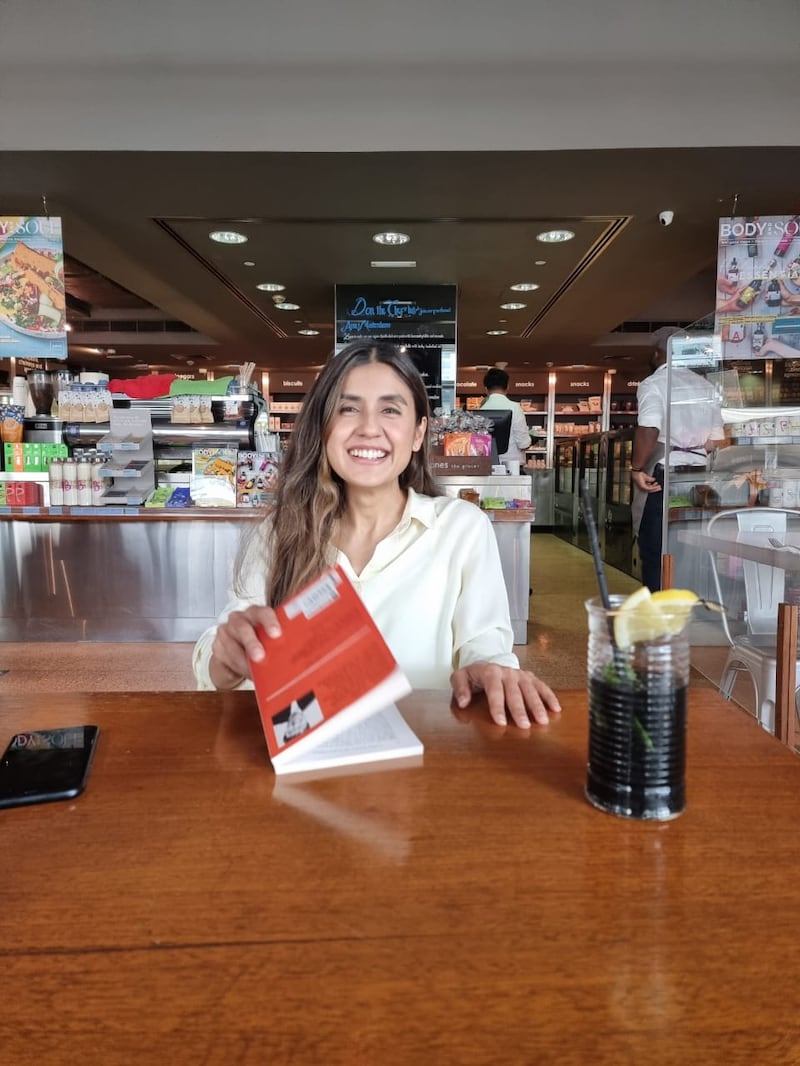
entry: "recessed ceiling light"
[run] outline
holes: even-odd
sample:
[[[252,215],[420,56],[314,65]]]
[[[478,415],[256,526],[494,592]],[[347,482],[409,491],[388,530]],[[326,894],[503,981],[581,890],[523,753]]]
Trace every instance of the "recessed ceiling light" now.
[[[276,309],[287,311],[294,311],[300,309],[300,305],[298,304],[287,301],[282,301],[284,302],[276,303]]]
[[[372,240],[381,245],[393,246],[402,245],[410,242],[410,235],[396,231],[383,231],[373,235]]]
[[[243,265],[246,267],[253,267],[256,265],[254,261],[245,260],[247,261],[243,261]]]
[[[540,287],[537,283],[527,282],[521,282],[510,285],[510,290],[515,291],[524,292],[536,290]]]
[[[517,310],[525,308],[527,305],[521,302],[508,302],[500,305],[501,309],[506,310]]]
[[[545,231],[538,234],[536,239],[541,242],[548,243],[559,243],[568,241],[574,238],[574,232],[567,229],[553,229],[555,230]]]
[[[297,331],[300,335],[309,336],[314,336],[319,335],[319,331],[315,329],[301,329]]]
[[[506,335],[508,332],[508,330],[502,329],[497,329],[495,330],[491,330],[487,331],[487,335],[493,336]]]
[[[219,230],[221,231],[213,231],[209,233],[209,238],[218,243],[232,245],[246,243],[248,239],[244,234],[234,231]]]
[[[262,291],[269,292],[280,292],[285,289],[285,285],[279,283],[269,282],[264,282],[256,285],[256,288]]]
[[[539,266],[546,265],[546,261],[544,260],[536,260],[534,265]]]
[[[369,265],[373,268],[416,268],[416,261],[371,261]]]

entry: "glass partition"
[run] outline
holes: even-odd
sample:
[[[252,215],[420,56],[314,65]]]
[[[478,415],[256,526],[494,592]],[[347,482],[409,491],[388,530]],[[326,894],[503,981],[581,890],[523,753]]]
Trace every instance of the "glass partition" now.
[[[732,684],[734,696],[768,725],[774,673],[765,663],[774,652],[778,602],[800,601],[800,219],[721,219],[715,314],[670,338],[668,360],[669,393],[662,546],[674,556],[674,587],[692,589],[705,598],[724,602],[725,616],[698,611],[690,631],[694,665],[722,688]],[[740,650],[745,664],[732,670],[732,648]],[[715,440],[711,425],[721,426],[721,439]],[[682,440],[687,424],[695,427]]]

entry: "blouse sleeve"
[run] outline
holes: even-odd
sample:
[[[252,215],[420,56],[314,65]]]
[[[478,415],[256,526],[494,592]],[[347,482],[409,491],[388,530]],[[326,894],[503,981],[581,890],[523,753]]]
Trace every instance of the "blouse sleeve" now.
[[[258,534],[248,540],[244,548],[243,562],[240,569],[241,578],[240,583],[233,588],[228,602],[215,623],[204,631],[198,639],[193,650],[192,664],[198,690],[215,690],[215,686],[210,677],[209,668],[214,640],[219,626],[227,619],[232,612],[243,610],[252,605],[265,605],[266,598],[267,563],[266,559],[265,538]],[[252,681],[248,678],[235,687],[241,689],[248,689],[253,687]]]

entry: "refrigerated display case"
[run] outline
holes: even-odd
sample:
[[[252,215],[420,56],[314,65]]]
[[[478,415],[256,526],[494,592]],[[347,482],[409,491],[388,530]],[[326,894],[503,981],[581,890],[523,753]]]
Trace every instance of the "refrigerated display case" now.
[[[634,566],[631,506],[631,487],[630,470],[633,435],[633,428],[620,431],[613,431],[604,437],[602,450],[601,463],[604,473],[599,531],[602,556],[605,563],[632,575]]]
[[[576,543],[578,482],[578,440],[561,440],[554,443],[554,501],[553,530],[555,534],[572,543]]]
[[[600,510],[601,475],[600,457],[602,438],[600,434],[593,434],[582,438],[577,443],[577,498],[575,510],[576,517],[575,530],[575,544],[587,552],[592,550],[584,513],[584,501],[581,483],[585,483],[596,527]]]

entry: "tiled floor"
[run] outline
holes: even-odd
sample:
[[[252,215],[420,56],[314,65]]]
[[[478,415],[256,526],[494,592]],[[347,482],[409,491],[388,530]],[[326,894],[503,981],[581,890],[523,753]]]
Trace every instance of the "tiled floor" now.
[[[0,678],[0,692],[79,690],[96,691],[173,691],[194,689],[190,644],[162,643],[103,644],[91,643],[46,643],[16,644],[0,644],[0,666],[9,672]],[[533,670],[555,689],[583,686],[586,667],[586,622],[584,601],[598,592],[591,556],[546,533],[532,537],[531,582],[533,590],[528,645],[515,647],[522,666]],[[638,585],[630,576],[610,568],[607,581],[611,592],[628,593]],[[698,676],[694,683],[708,683]]]

